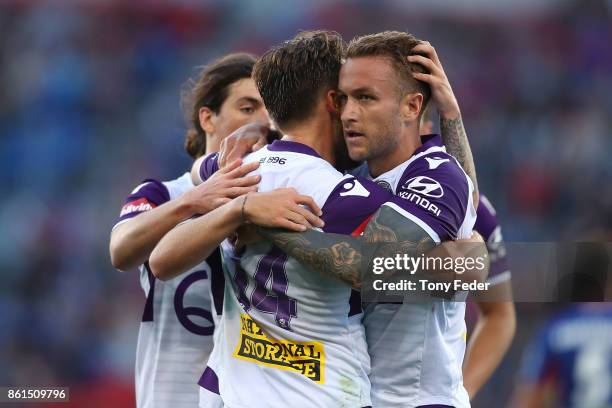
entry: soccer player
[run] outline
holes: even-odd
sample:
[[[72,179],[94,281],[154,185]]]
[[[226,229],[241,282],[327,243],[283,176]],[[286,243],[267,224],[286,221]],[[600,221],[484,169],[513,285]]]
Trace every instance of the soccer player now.
[[[495,209],[487,198],[481,194],[478,202],[476,222],[474,228],[485,240],[489,256],[490,265],[489,274],[486,281],[490,286],[486,292],[472,292],[471,295],[478,309],[479,315],[477,322],[470,337],[463,366],[463,379],[465,388],[472,399],[495,371],[509,347],[513,339],[516,327],[516,317],[512,295],[511,272],[509,268],[501,227],[498,222]],[[425,135],[432,133],[434,123],[428,119],[428,110],[425,111],[421,128],[421,133]]]
[[[612,406],[612,325],[612,308],[610,303],[585,303],[574,305],[560,313],[544,325],[529,346],[524,356],[519,387],[515,396],[515,406],[522,408],[547,408],[551,407],[586,408],[607,407]]]
[[[547,408],[552,407],[585,408],[612,407],[612,304],[605,301],[612,288],[611,267],[612,254],[609,247],[605,242],[577,242],[575,252],[564,246],[562,256],[573,260],[568,265],[572,268],[571,273],[561,275],[558,284],[558,291],[561,301],[572,302],[586,302],[567,307],[543,324],[528,346],[523,356],[518,386],[514,396],[513,406],[523,408]],[[598,232],[594,232],[597,239],[601,239]],[[586,239],[593,239],[590,232]]]
[[[441,118],[441,129],[447,138],[446,143],[454,152],[475,181],[474,168],[458,105],[433,47],[405,33],[384,32],[354,39],[348,46],[346,60],[341,69],[339,87],[344,134],[351,160],[367,160],[367,169],[373,180],[391,190],[409,211],[402,212],[412,224],[412,229],[404,229],[400,224],[381,218],[371,222],[363,235],[368,236],[370,225],[374,234],[393,241],[408,240],[417,243],[423,240],[438,243],[444,240],[470,237],[476,214],[473,201],[476,190],[455,159],[447,153],[439,136],[431,135],[419,138],[419,127],[422,110],[432,92]],[[469,397],[463,386],[461,365],[464,357],[466,330],[464,318],[466,303],[432,299],[428,301],[397,304],[371,304],[366,307],[364,321],[371,363],[372,401],[374,407],[415,407],[438,406],[469,407]],[[359,280],[357,259],[365,253],[356,241],[310,230],[302,234],[261,231],[280,248],[323,273]],[[346,252],[354,255],[346,261]]]
[[[473,292],[472,294],[479,312],[478,320],[470,337],[463,367],[464,385],[472,400],[493,373],[498,366],[509,347],[513,339],[516,327],[516,317],[512,294],[511,274],[506,255],[506,250],[501,229],[496,216],[496,211],[486,196],[481,194],[477,211],[477,217],[474,229],[481,234],[486,243],[489,255],[490,266],[489,275],[487,281],[490,285],[486,293]]]
[[[215,312],[211,303],[210,287],[212,276],[221,276],[219,256],[215,254],[206,262],[197,263],[186,275],[164,282],[154,279],[147,261],[151,251],[163,235],[180,222],[196,214],[203,214],[233,198],[254,190],[258,176],[242,177],[257,166],[251,165],[240,167],[235,163],[205,184],[194,187],[189,172],[172,181],[145,180],[126,199],[117,223],[113,228],[110,241],[110,253],[113,267],[126,271],[140,264],[140,281],[146,296],[146,301],[139,333],[136,363],[136,395],[138,407],[181,406],[192,407],[199,401],[197,381],[212,349]],[[187,135],[185,148],[194,159],[204,154],[216,151],[223,138],[238,127],[251,122],[268,123],[268,115],[250,75],[256,58],[248,54],[230,54],[205,67],[193,88],[190,117],[192,128]]]
[[[336,280],[314,275],[292,259],[267,244],[247,246],[246,254],[235,260],[233,271],[227,277],[233,281],[234,297],[226,296],[222,324],[225,341],[217,342],[201,384],[214,392],[220,392],[226,406],[246,406],[252,400],[265,401],[266,406],[276,406],[269,396],[275,389],[298,406],[309,406],[309,401],[319,406],[335,406],[340,402],[357,407],[366,404],[368,383],[362,378],[366,367],[359,361],[363,347],[348,320],[350,287]],[[366,228],[365,236],[371,238],[382,232],[387,238],[392,225],[394,241],[391,252],[405,251],[413,255],[432,247],[440,235],[456,234],[462,224],[471,231],[471,226],[463,222],[471,202],[471,182],[456,162],[439,147],[423,155],[434,161],[441,160],[434,168],[448,162],[440,187],[455,186],[439,205],[449,226],[436,223],[433,215],[412,201],[395,197],[370,183],[339,174],[321,158],[334,163],[334,149],[342,148],[335,135],[339,129],[335,104],[337,78],[341,57],[341,39],[328,33],[305,33],[265,54],[257,64],[254,75],[267,108],[286,137],[245,158],[246,163],[253,160],[261,162],[262,181],[260,188],[268,189],[289,185],[309,195],[323,208],[324,232],[361,232],[369,214],[383,203],[389,201],[374,216]],[[235,229],[236,210],[225,206],[193,222],[181,225],[162,239],[151,258],[152,268],[175,265],[191,253],[210,245],[210,235],[197,234],[205,224],[221,238]],[[416,93],[406,98],[407,107],[400,115],[417,130],[424,94]],[[322,272],[336,260],[324,241],[314,257],[320,256],[320,262],[313,267]],[[212,157],[202,165],[204,180],[216,169],[216,157]],[[359,260],[349,261],[349,269],[369,264],[360,253]],[[361,246],[364,240],[347,238],[340,245]],[[338,235],[315,232],[317,239],[321,236],[337,239]],[[412,140],[414,150],[420,141]],[[355,313],[360,313],[360,306],[356,304]],[[248,196],[241,201],[248,206]],[[311,256],[306,262],[318,261]]]

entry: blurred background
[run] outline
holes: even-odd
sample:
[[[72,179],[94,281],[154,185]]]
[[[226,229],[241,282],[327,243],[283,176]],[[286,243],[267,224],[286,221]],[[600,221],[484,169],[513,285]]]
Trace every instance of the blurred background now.
[[[137,331],[145,299],[135,274],[113,271],[108,254],[108,238],[126,194],[144,178],[171,179],[184,172],[192,163],[182,147],[186,126],[180,106],[180,91],[187,78],[197,76],[196,68],[226,53],[241,50],[258,54],[302,29],[324,28],[338,31],[348,40],[357,35],[386,30],[405,30],[435,45],[459,101],[475,157],[481,191],[495,204],[507,242],[593,240],[610,241],[612,211],[612,1],[528,0],[499,1],[477,0],[383,0],[286,2],[274,1],[119,0],[45,1],[7,0],[0,2],[0,329],[0,385],[70,385],[74,406],[129,406],[133,400],[133,370]],[[519,303],[517,338],[501,367],[473,404],[477,407],[503,406],[510,400],[523,350],[538,326],[563,307],[558,304]],[[88,403],[77,403],[85,395]]]

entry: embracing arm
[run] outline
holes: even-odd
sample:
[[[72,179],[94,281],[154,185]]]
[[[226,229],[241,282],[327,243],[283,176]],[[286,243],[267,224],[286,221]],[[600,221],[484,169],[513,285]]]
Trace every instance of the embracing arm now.
[[[375,214],[361,237],[354,237],[346,235],[320,232],[311,229],[301,233],[297,233],[279,229],[259,228],[258,232],[263,236],[271,241],[282,250],[302,263],[327,276],[331,276],[349,283],[356,288],[360,287],[363,275],[367,273],[375,258],[381,257],[388,258],[394,258],[397,254],[420,255],[435,246],[434,242],[422,228],[387,206],[383,206]]]
[[[152,273],[161,280],[166,280],[174,277],[188,270],[206,259],[223,240],[231,235],[245,222],[272,227],[281,227],[296,231],[304,231],[308,227],[324,225],[317,215],[322,212],[311,197],[298,194],[296,190],[289,187],[268,192],[250,193],[234,199],[228,203],[202,216],[179,225],[164,236],[151,254],[149,262]]]
[[[163,237],[152,252],[149,261],[150,270],[158,279],[165,280],[170,279],[185,272],[207,258],[221,242],[242,224],[241,213],[242,204],[246,196],[232,200],[232,201],[196,219],[178,225]]]
[[[115,227],[112,232],[109,246],[111,261],[114,267],[120,270],[126,270],[138,266],[148,259],[154,247],[165,234],[178,224],[196,214],[205,214],[236,197],[256,190],[255,184],[259,181],[259,176],[246,176],[257,167],[259,163],[252,163],[241,166],[241,160],[236,160],[216,174],[204,183],[186,192],[182,195],[157,207],[139,214]]]
[[[512,295],[511,280],[506,280],[495,285],[487,292],[487,296],[504,300],[494,301],[483,301],[475,297],[476,303],[480,312],[479,317],[468,344],[463,366],[464,384],[471,400],[490,377],[501,362],[511,343],[516,329],[516,317],[514,305],[511,299]]]
[[[112,265],[118,270],[125,271],[142,264],[149,256],[154,247],[165,234],[180,222],[193,215],[192,209],[183,200],[172,200],[158,207],[137,216],[115,227],[112,232],[109,247]]]

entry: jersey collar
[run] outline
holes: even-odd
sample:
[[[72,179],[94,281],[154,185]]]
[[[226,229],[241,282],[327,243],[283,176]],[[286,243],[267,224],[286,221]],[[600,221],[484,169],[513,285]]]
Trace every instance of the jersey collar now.
[[[314,157],[321,158],[319,154],[313,149],[305,144],[293,141],[283,140],[275,140],[268,146],[268,150],[273,151],[280,151],[291,152],[309,155]]]

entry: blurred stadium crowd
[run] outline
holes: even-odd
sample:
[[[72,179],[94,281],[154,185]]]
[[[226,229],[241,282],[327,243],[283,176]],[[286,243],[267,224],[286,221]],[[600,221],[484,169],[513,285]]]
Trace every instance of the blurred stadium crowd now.
[[[612,135],[612,3],[603,1],[557,1],[535,10],[459,13],[426,8],[425,2],[364,1],[299,2],[290,7],[267,0],[259,2],[134,2],[59,2],[7,1],[0,5],[0,173],[2,193],[0,204],[0,311],[0,385],[57,385],[103,384],[131,396],[135,338],[144,299],[134,276],[113,271],[108,258],[108,235],[125,196],[143,178],[170,179],[183,172],[191,161],[181,148],[186,125],[180,108],[180,89],[197,67],[229,51],[243,50],[259,54],[273,44],[293,36],[298,29],[327,28],[340,32],[347,40],[358,34],[391,29],[406,30],[436,46],[459,101],[475,155],[480,187],[497,207],[506,241],[556,241],[590,237],[610,237],[603,229],[612,227]],[[555,306],[519,305],[517,338],[507,360],[479,398],[483,407],[510,393],[520,350],[533,328]]]

